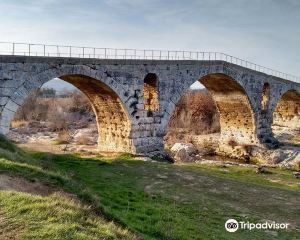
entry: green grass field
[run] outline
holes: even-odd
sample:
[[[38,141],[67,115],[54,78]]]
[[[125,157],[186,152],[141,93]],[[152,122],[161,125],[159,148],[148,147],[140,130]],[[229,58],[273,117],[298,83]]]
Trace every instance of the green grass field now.
[[[134,160],[129,156],[125,155],[115,158],[83,158],[78,155],[57,155],[20,150],[1,136],[0,141],[0,173],[23,177],[32,182],[40,182],[48,186],[60,188],[69,193],[77,195],[82,204],[59,195],[40,196],[14,191],[0,191],[0,227],[2,217],[2,228],[7,229],[6,234],[13,232],[21,239],[161,239],[299,239],[300,231],[300,180],[293,177],[290,171],[277,169],[271,169],[269,174],[256,174],[254,168],[240,167],[222,167],[192,164],[177,165],[166,163]],[[239,230],[233,234],[225,231],[224,224],[229,217],[242,221],[258,222],[271,221],[290,223],[290,228],[286,230]]]

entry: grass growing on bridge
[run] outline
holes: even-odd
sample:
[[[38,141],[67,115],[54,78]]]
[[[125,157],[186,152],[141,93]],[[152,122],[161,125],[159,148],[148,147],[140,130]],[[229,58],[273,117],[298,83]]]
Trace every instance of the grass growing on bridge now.
[[[67,229],[63,234],[71,234],[74,229],[79,233],[85,234],[92,229],[104,228],[109,223],[101,218],[99,212],[108,220],[112,219],[146,239],[297,239],[300,233],[300,204],[300,185],[299,180],[293,178],[290,171],[272,169],[270,174],[262,175],[255,174],[255,170],[251,168],[231,167],[226,168],[202,166],[193,164],[181,165],[133,160],[129,156],[107,159],[101,157],[89,159],[74,155],[56,155],[24,151],[20,150],[5,140],[0,138],[0,170],[16,175],[20,175],[30,180],[40,181],[50,185],[59,187],[78,196],[83,203],[92,205],[90,210],[76,209],[85,212],[84,216],[93,218],[98,224],[91,226],[78,218],[67,218],[63,210],[59,218],[43,218],[43,225],[46,229],[53,224],[61,224]],[[50,198],[36,197],[18,193],[0,193],[0,211],[33,234],[34,230],[25,226],[34,220],[26,217],[22,211],[12,211],[8,209],[20,208],[18,202],[4,199],[22,199],[22,203],[31,205],[32,198],[38,198],[39,205],[44,211],[49,212],[53,211],[53,205],[46,202],[56,201]],[[287,231],[263,230],[239,230],[235,233],[227,233],[224,229],[224,223],[229,218],[253,222],[262,222],[267,220],[290,223],[292,227]],[[123,239],[131,235],[118,227],[114,226],[109,230],[114,234],[111,239]],[[84,239],[84,235],[76,234],[61,239]],[[56,239],[54,233],[50,232],[44,239]],[[98,239],[105,238],[99,234]],[[83,216],[79,212],[77,216]],[[36,221],[36,227],[40,221]]]

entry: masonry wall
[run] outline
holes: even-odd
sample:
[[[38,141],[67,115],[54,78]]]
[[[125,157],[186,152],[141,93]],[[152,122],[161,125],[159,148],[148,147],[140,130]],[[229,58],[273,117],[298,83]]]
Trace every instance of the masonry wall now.
[[[219,108],[221,119],[221,129],[224,142],[233,139],[242,144],[255,144],[263,146],[267,142],[275,141],[272,136],[273,111],[283,92],[300,86],[293,83],[221,61],[158,61],[136,60],[108,60],[26,57],[18,57],[0,56],[0,132],[5,133],[9,130],[10,121],[17,109],[31,92],[39,88],[46,82],[56,77],[60,77],[78,87],[89,97],[97,116],[99,135],[99,149],[105,151],[124,151],[133,153],[152,154],[163,151],[164,147],[163,137],[166,133],[168,123],[177,103],[181,97],[195,81],[201,80],[213,96]],[[151,109],[144,107],[154,102],[148,101],[144,91],[144,80],[148,73],[157,75],[158,82],[156,87],[157,93],[154,98],[158,105]],[[270,84],[270,99],[264,111],[262,111],[262,98],[263,86],[266,81]]]
[[[273,119],[273,124],[276,125],[287,127],[289,128],[300,129],[300,95],[297,91],[293,90],[289,90],[280,99],[274,112]]]

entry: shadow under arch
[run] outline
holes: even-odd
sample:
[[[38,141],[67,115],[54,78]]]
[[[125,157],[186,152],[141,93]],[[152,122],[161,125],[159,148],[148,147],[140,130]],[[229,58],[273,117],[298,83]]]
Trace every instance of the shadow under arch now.
[[[289,89],[291,90],[286,91],[281,97],[278,102],[273,113],[273,126],[275,125],[283,127],[287,127],[290,129],[299,129],[300,131],[300,93],[293,89]]]
[[[133,152],[130,136],[131,132],[131,125],[129,116],[120,98],[112,89],[102,82],[93,78],[82,75],[74,74],[72,75],[66,75],[59,77],[61,79],[75,86],[87,96],[93,108],[96,118],[98,130],[98,150],[104,152]]]
[[[219,73],[213,73],[201,77],[198,81],[203,84],[210,93],[215,102],[219,112],[220,120],[220,143],[225,143],[225,145],[246,145],[257,144],[258,140],[256,136],[256,130],[253,109],[247,94],[243,87],[235,80],[227,75]]]
[[[176,106],[185,93],[187,93],[187,89],[193,84],[198,81],[205,87],[212,98],[216,106],[219,113],[220,134],[217,152],[221,154],[233,153],[233,147],[238,146],[256,145],[260,143],[257,134],[254,111],[250,101],[248,95],[242,85],[236,80],[229,76],[222,73],[211,73],[203,76],[184,89],[177,91],[178,100],[174,101],[175,105],[171,104],[168,110],[169,114],[167,120],[169,124],[172,117],[175,112]],[[166,130],[168,129],[168,125],[166,125]]]
[[[58,78],[71,84],[77,88],[87,96],[91,104],[96,117],[98,132],[98,150],[104,152],[123,152],[134,153],[135,151],[132,143],[131,134],[131,120],[128,114],[127,109],[118,93],[106,84],[105,81],[99,80],[84,74],[74,74],[67,71],[55,71],[49,70],[36,76],[32,80],[30,85],[25,90],[24,87],[18,88],[11,98],[12,102],[10,112],[15,113],[29,95],[38,89],[42,87],[42,85],[54,78]],[[10,114],[5,121],[10,122],[14,114]],[[8,129],[9,125],[5,128]]]

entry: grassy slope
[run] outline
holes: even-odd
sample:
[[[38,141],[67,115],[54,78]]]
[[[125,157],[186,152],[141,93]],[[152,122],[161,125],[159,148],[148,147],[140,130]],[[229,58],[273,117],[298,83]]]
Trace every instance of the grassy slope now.
[[[126,231],[116,226],[111,221],[110,223],[101,218],[96,216],[90,209],[72,201],[62,196],[54,194],[48,197],[34,196],[30,194],[7,191],[0,191],[0,208],[6,218],[8,218],[7,223],[2,225],[6,227],[13,225],[12,231],[17,232],[24,239],[32,240],[33,239],[55,239],[59,240],[64,239],[83,239],[87,240],[106,239],[131,239],[135,237]],[[13,220],[13,222],[8,219]]]
[[[53,240],[72,239],[92,240],[105,239],[138,239],[134,234],[99,215],[97,216],[92,209],[68,198],[60,194],[55,194],[45,197],[14,191],[0,191],[0,238],[3,239],[49,239]],[[47,159],[40,163],[30,155],[18,149],[0,136],[0,173],[19,175],[24,177],[31,181],[41,181],[47,184],[60,187],[70,187],[72,184],[68,177],[54,172],[48,171],[47,167],[43,170],[41,166],[47,164]]]
[[[83,201],[92,205],[91,211],[104,213],[106,218],[115,220],[128,228],[137,232],[146,239],[297,239],[300,233],[299,227],[300,223],[300,187],[299,180],[294,179],[289,171],[277,170],[273,169],[271,174],[263,175],[256,175],[254,169],[236,167],[224,168],[193,165],[176,165],[138,161],[125,156],[114,159],[97,158],[93,159],[84,159],[74,155],[52,155],[41,153],[26,153],[17,149],[5,141],[0,139],[0,170],[18,174],[32,180],[36,180],[64,188],[67,191],[77,194]],[[291,223],[292,227],[289,231],[266,231],[262,230],[238,231],[232,235],[224,230],[224,223],[229,218],[235,218],[239,220],[257,222],[268,220]],[[22,211],[13,214],[11,210],[14,206],[14,201],[3,201],[4,197],[0,194],[0,204],[7,215],[22,222],[28,222]],[[58,219],[64,222],[68,218],[63,211],[60,218],[49,221],[47,217],[43,222],[46,229],[52,224],[60,224]],[[76,232],[85,234],[83,229],[90,227],[82,222],[76,223],[76,218],[70,218],[68,224],[77,224],[84,227],[78,228]],[[52,211],[52,205],[40,204],[47,211]],[[72,228],[67,228],[64,234],[72,233]],[[122,231],[114,226],[113,231]],[[24,204],[31,199],[25,197]],[[101,219],[99,226],[106,223]],[[73,238],[68,237],[62,239],[76,239],[73,234]],[[1,150],[1,145],[8,151]],[[29,221],[34,222],[34,218]],[[22,193],[20,198],[24,197]],[[90,213],[84,216],[88,217]]]

